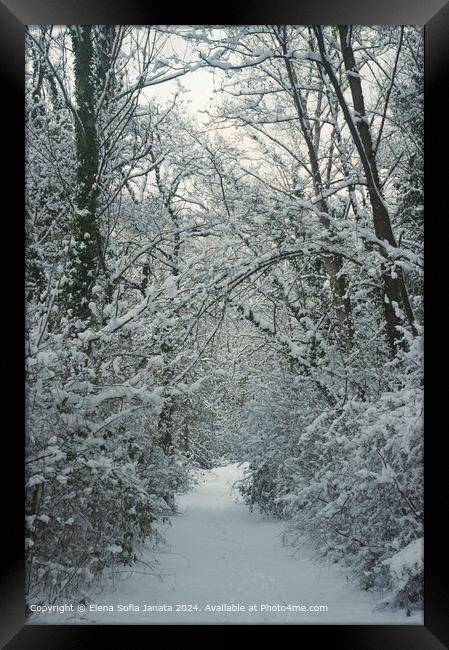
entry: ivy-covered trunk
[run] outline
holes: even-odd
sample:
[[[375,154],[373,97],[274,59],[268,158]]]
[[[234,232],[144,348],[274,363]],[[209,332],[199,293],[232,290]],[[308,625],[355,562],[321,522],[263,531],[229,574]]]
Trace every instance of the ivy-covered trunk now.
[[[96,276],[103,259],[102,243],[98,218],[98,203],[99,189],[98,182],[99,160],[99,149],[96,125],[95,88],[94,53],[92,39],[92,25],[74,27],[70,30],[74,55],[75,93],[76,101],[75,138],[77,167],[76,172],[76,185],[73,216],[71,225],[72,243],[70,250],[71,261],[66,306],[71,310],[71,314],[85,320],[90,320],[91,314],[89,304]]]

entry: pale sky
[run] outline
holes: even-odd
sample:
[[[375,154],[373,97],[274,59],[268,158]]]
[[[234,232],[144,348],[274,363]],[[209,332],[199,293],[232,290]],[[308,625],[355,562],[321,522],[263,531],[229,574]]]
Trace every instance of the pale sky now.
[[[144,90],[144,94],[148,97],[155,97],[162,101],[171,99],[178,88],[181,87],[186,92],[182,92],[182,99],[189,103],[191,112],[198,121],[205,122],[208,118],[200,112],[210,107],[211,102],[215,97],[214,88],[219,86],[219,76],[223,74],[221,71],[206,69],[199,69],[193,72],[190,72],[180,78],[162,83],[148,88]]]

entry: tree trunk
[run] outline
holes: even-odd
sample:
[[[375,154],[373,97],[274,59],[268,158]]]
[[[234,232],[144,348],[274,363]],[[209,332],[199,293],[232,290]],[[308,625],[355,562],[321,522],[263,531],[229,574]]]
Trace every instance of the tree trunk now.
[[[354,335],[351,305],[345,276],[341,273],[343,266],[342,255],[325,253],[323,257],[324,266],[330,283],[335,313],[346,352],[350,352],[352,348]],[[316,196],[322,195],[324,188],[318,162],[318,153],[314,145],[312,132],[305,116],[299,91],[295,72],[290,60],[286,56],[284,60],[296,110],[304,138],[307,146],[313,178],[314,189]],[[328,232],[331,232],[330,220],[324,215],[329,214],[328,205],[323,197],[317,202],[321,214],[319,220]],[[287,54],[287,43],[284,31],[284,38],[278,37],[285,55]]]
[[[95,77],[93,67],[92,27],[88,25],[72,28],[71,33],[74,55],[75,91],[77,103],[77,118],[75,122],[76,153],[77,167],[76,174],[75,213],[72,224],[73,245],[71,251],[71,262],[68,305],[72,311],[72,315],[89,320],[92,316],[88,306],[91,295],[91,291],[102,257],[102,245],[97,215],[99,190],[98,185],[99,154],[98,139],[95,121]]]
[[[345,68],[347,72],[354,107],[355,121],[351,115],[339,84],[331,65],[326,56],[323,36],[320,28],[315,29],[323,65],[333,86],[360,157],[368,184],[368,192],[372,209],[375,234],[378,239],[385,241],[391,246],[397,247],[391,224],[390,216],[381,191],[377,165],[369,125],[367,120],[363,94],[360,77],[357,72],[353,50],[348,41],[348,26],[339,26],[340,41]],[[383,278],[385,295],[384,304],[384,310],[388,340],[394,355],[401,344],[402,337],[398,327],[403,324],[397,309],[402,305],[404,309],[409,325],[413,334],[417,334],[414,322],[414,317],[401,268],[395,270],[395,277],[388,268],[384,267]],[[381,248],[381,252],[387,259],[387,253]]]

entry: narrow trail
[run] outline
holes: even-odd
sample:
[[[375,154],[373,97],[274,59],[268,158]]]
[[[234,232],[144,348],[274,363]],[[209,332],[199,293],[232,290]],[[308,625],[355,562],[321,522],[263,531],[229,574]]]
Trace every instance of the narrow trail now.
[[[244,623],[389,624],[423,624],[420,614],[406,617],[404,612],[372,611],[381,597],[357,590],[350,585],[342,568],[323,565],[314,561],[312,551],[303,548],[294,557],[292,549],[282,545],[283,523],[268,520],[248,509],[239,499],[233,483],[242,476],[242,470],[235,464],[198,473],[198,486],[178,499],[180,513],[165,532],[170,549],[156,554],[158,565],[154,566],[154,551],[129,572],[125,569],[121,579],[106,585],[102,591],[89,599],[84,614],[47,615],[37,622],[74,624],[83,623],[100,624],[123,623],[201,623]],[[326,605],[329,611],[261,611],[261,605],[281,606],[296,605]],[[88,611],[92,603],[114,606],[114,611]],[[245,606],[245,611],[218,611],[223,605]],[[145,606],[173,607],[173,611],[144,611]],[[118,605],[135,607],[126,611],[118,611]],[[176,611],[176,605],[180,605],[192,611]],[[250,605],[256,605],[259,611],[249,611]],[[145,570],[154,574],[145,576]]]

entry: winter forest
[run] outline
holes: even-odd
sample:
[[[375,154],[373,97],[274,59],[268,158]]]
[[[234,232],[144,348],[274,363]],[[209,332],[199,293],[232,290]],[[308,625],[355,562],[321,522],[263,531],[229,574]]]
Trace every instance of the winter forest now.
[[[422,623],[423,589],[423,28],[411,26],[197,26],[29,26],[26,32],[26,594],[29,623],[218,622]],[[289,604],[330,605],[326,613],[297,613]],[[82,603],[83,613],[44,612],[65,603]],[[174,607],[171,614],[142,613],[143,604]],[[282,613],[259,609],[262,602],[287,607]],[[225,613],[232,603],[246,604],[246,612]],[[109,613],[88,606],[92,603],[112,604]],[[121,601],[130,608],[118,615]]]

